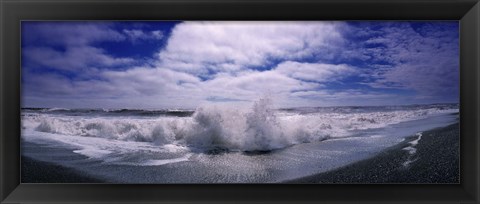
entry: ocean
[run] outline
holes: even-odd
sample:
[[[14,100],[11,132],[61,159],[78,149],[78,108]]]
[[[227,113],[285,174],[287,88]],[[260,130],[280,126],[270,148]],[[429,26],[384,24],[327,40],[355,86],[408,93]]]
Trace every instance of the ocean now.
[[[401,142],[408,136],[420,135],[424,131],[458,122],[459,104],[442,104],[395,106],[363,106],[283,108],[273,108],[270,100],[259,100],[248,108],[216,105],[202,106],[194,110],[176,109],[143,110],[139,109],[72,109],[50,108],[22,108],[22,154],[35,159],[53,163],[78,170],[110,183],[270,183],[281,182],[324,172],[374,156],[385,149]],[[49,148],[63,149],[67,154],[58,155],[54,152],[43,151]]]

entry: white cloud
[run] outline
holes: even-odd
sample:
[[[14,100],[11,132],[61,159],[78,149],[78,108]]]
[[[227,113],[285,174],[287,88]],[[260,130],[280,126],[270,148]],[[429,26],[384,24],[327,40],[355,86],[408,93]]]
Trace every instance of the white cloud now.
[[[44,74],[32,73],[32,68],[25,68],[27,80],[24,88],[30,101],[41,104],[42,96],[58,99],[58,103],[69,105],[67,98],[71,98],[76,107],[114,107],[121,108],[138,107],[147,108],[196,107],[202,103],[222,102],[235,103],[246,103],[268,94],[273,95],[276,105],[282,107],[336,105],[374,105],[407,103],[413,100],[401,96],[368,90],[334,90],[326,86],[327,82],[340,81],[345,77],[355,75],[369,79],[362,84],[377,88],[396,88],[421,91],[424,96],[454,92],[451,83],[458,82],[458,61],[452,60],[458,42],[449,42],[445,36],[437,33],[430,35],[420,34],[406,28],[387,28],[379,35],[378,31],[364,31],[361,35],[368,36],[374,33],[375,37],[360,43],[355,49],[345,49],[350,42],[345,42],[341,33],[346,29],[344,23],[318,22],[186,22],[179,24],[173,29],[165,47],[157,53],[157,58],[139,63],[135,59],[114,57],[102,49],[94,47],[91,43],[103,40],[105,33],[122,36],[112,39],[137,41],[163,38],[163,32],[126,29],[118,33],[107,26],[103,27],[105,32],[96,32],[91,35],[80,32],[76,41],[70,37],[59,37],[66,47],[63,51],[50,47],[24,47],[24,56],[32,65],[42,65],[64,71],[72,71],[78,74],[86,74],[88,77],[72,79],[54,73]],[[352,59],[370,62],[370,73],[349,64],[341,64],[344,59]],[[373,44],[383,45],[375,48],[361,47]],[[123,69],[98,69],[118,66]],[[331,63],[340,57],[340,63]]]
[[[187,89],[192,88],[187,84],[197,84],[200,80],[194,76],[185,73],[159,68],[138,67],[140,68],[133,68],[126,71],[108,71],[103,73],[102,76],[109,80],[116,88],[128,84],[125,88],[126,90],[121,93],[127,93],[127,94],[152,96],[153,95],[161,95],[170,97],[170,96],[175,94],[182,89]],[[164,95],[168,93],[170,95]],[[181,92],[177,94],[182,94]]]
[[[313,63],[302,63],[290,61],[286,61],[278,65],[274,70],[287,76],[297,79],[307,81],[323,82],[330,81],[334,81],[341,78],[348,76],[356,72],[356,69],[351,66],[345,64],[333,65],[335,64]]]
[[[363,105],[369,106],[376,105],[396,105],[401,104],[410,103],[409,97],[400,96],[392,94],[388,94],[380,92],[362,90],[358,89],[349,89],[345,90],[339,90],[335,91],[331,90],[323,90],[303,91],[295,92],[291,93],[290,98],[286,106],[296,107],[301,106],[327,106],[352,105],[356,106]],[[395,98],[395,101],[390,99]],[[315,100],[318,103],[314,103]]]
[[[385,28],[382,37],[373,38],[375,42],[380,42],[385,46],[365,51],[371,54],[372,57],[378,61],[385,61],[391,63],[390,65],[381,67],[376,67],[371,74],[377,79],[367,84],[377,88],[397,88],[414,90],[424,96],[437,97],[441,96],[446,97],[450,97],[450,100],[458,98],[459,78],[459,44],[456,32],[451,30],[433,29],[428,24],[419,30],[415,30],[408,24],[398,27]]]
[[[25,22],[32,25],[21,27],[25,30],[22,30],[23,33],[36,33],[33,35],[25,35],[24,42],[22,43],[31,43],[40,40],[44,43],[47,43],[55,45],[86,45],[94,42],[105,41],[118,41],[125,40],[125,36],[116,31],[112,28],[113,24],[109,23],[95,22],[84,23],[60,22],[37,22],[33,25],[32,22]]]
[[[199,22],[184,22],[174,28],[165,49],[159,53],[160,64],[165,67],[197,74],[205,74],[211,72],[233,72],[257,66],[269,65],[273,60],[293,60],[308,57],[322,52],[326,55],[326,50],[342,41],[339,29],[343,23],[319,22]]]
[[[48,47],[27,47],[22,50],[23,54],[24,62],[33,63],[40,65],[49,67],[54,69],[72,71],[83,71],[99,67],[107,67],[131,65],[136,61],[131,58],[118,58],[105,54],[104,50],[98,48],[87,46],[69,46],[64,52],[55,50]]]
[[[98,42],[109,42],[122,41],[126,39],[125,35],[119,32],[114,29],[114,24],[105,22],[35,22],[25,22],[29,26],[24,26],[22,44],[27,46],[22,47],[22,62],[28,67],[32,69],[38,68],[38,65],[47,67],[58,70],[74,72],[80,75],[85,75],[91,72],[97,73],[98,69],[103,68],[131,66],[137,62],[133,58],[123,57],[115,57],[106,53],[106,51],[93,45]],[[42,42],[43,46],[37,46],[38,42]]]
[[[163,38],[163,32],[159,30],[152,31],[148,32],[144,32],[143,30],[134,29],[128,30],[130,29],[124,29],[123,32],[129,38],[132,43],[135,43],[140,40],[159,40]]]
[[[77,100],[81,99],[89,103],[79,104],[85,107],[98,107],[100,100],[106,102],[99,105],[111,107],[117,104],[120,109],[122,104],[125,107],[171,107],[177,105],[180,107],[195,107],[205,96],[198,86],[199,79],[194,76],[179,72],[176,72],[168,69],[145,67],[135,67],[124,71],[103,71],[98,73],[95,79],[71,80],[64,76],[57,74],[42,74],[27,72],[23,73],[29,80],[25,82],[23,93],[27,96],[36,97],[49,96],[49,98]],[[107,103],[107,101],[111,102],[114,100],[118,100],[112,103]]]
[[[151,38],[156,39],[162,39],[164,36],[162,31],[160,30],[154,30],[156,31],[151,31]]]
[[[226,74],[224,75],[217,75],[214,79],[204,82],[201,86],[203,89],[206,96],[221,96],[231,98],[251,101],[265,94],[280,95],[284,95],[293,91],[317,88],[319,84],[305,82],[288,77],[275,71],[265,71],[261,72],[257,71],[247,71],[234,76]]]

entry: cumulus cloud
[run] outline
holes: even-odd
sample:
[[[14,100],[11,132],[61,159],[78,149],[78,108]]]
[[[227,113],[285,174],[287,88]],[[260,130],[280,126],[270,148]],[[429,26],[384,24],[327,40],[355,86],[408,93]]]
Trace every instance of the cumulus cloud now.
[[[130,93],[127,95],[161,95],[169,97],[176,94],[181,94],[182,89],[197,88],[194,86],[187,86],[191,84],[195,85],[199,83],[199,79],[196,77],[185,73],[159,68],[150,68],[140,67],[127,70],[128,71],[110,71],[103,73],[103,76],[111,82],[115,87],[127,85],[126,87],[130,90],[127,92],[123,91],[120,93]]]
[[[24,73],[29,80],[25,84],[23,88],[23,93],[33,99],[40,100],[38,99],[46,96],[60,100],[68,100],[96,101],[96,103],[82,103],[80,107],[97,107],[100,105],[105,105],[111,107],[117,104],[117,108],[128,107],[170,107],[177,103],[180,107],[184,106],[195,107],[205,96],[197,85],[199,79],[193,76],[187,74],[166,69],[146,67],[137,67],[124,71],[105,71],[97,73],[96,79],[71,80],[67,77],[62,75],[53,73],[41,74],[29,72]],[[113,100],[118,100],[113,103],[106,103]]]
[[[220,95],[226,97],[251,101],[256,99],[265,94],[284,95],[289,93],[292,91],[310,89],[318,87],[320,85],[313,83],[305,82],[291,78],[275,71],[265,71],[261,72],[257,71],[248,71],[235,76],[229,75],[220,75],[211,80],[206,81],[202,84],[202,88],[207,91],[204,93],[207,95],[211,94],[214,96]]]
[[[458,34],[447,28],[432,24],[413,28],[409,23],[373,23],[356,25],[340,22],[183,22],[175,25],[171,31],[139,27],[117,26],[108,23],[48,24],[36,24],[24,27],[28,32],[39,31],[39,35],[24,35],[25,43],[22,49],[22,76],[25,80],[22,85],[25,104],[33,106],[47,106],[137,108],[164,108],[181,107],[194,108],[203,103],[229,103],[242,104],[251,102],[266,94],[271,95],[279,107],[338,105],[377,105],[415,103],[421,98],[431,97],[433,101],[452,101],[458,89],[458,51]],[[124,55],[123,50],[109,50],[101,45],[105,42],[111,43],[122,42],[132,45],[159,40],[158,51],[139,59]],[[397,90],[403,90],[409,94],[398,94]]]
[[[132,64],[136,61],[131,58],[116,58],[106,54],[103,49],[87,46],[73,46],[68,48],[64,51],[58,51],[49,47],[27,47],[23,49],[23,56],[26,63],[39,65],[55,69],[69,71],[83,71],[97,67],[109,67]]]
[[[161,65],[173,69],[196,74],[205,74],[213,72],[233,72],[249,68],[268,65],[277,60],[295,60],[313,56],[326,51],[342,41],[339,29],[343,23],[319,22],[184,22],[174,28],[165,49],[161,50],[159,57]]]
[[[345,77],[356,72],[356,70],[354,67],[344,64],[334,65],[336,64],[312,63],[302,63],[290,61],[285,61],[287,62],[283,62],[276,67],[275,70],[290,77],[301,80],[306,81],[313,81],[317,82],[334,81],[340,78]]]
[[[104,42],[116,42],[123,41],[127,39],[125,35],[115,29],[113,23],[99,22],[25,22],[22,27],[22,45],[22,62],[28,69],[51,69],[69,72],[78,75],[84,75],[90,72],[97,72],[94,70],[104,68],[132,66],[136,63],[135,59],[128,57],[114,57],[101,48],[94,45],[97,43]]]

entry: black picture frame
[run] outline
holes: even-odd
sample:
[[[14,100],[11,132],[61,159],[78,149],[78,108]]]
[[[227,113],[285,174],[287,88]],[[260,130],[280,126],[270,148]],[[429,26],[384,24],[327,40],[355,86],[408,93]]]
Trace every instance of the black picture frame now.
[[[226,202],[233,203],[305,203],[309,202],[346,203],[478,203],[480,199],[480,150],[479,128],[480,104],[480,4],[478,0],[392,0],[388,1],[374,0],[204,0],[115,0],[0,0],[0,7],[1,63],[0,78],[0,203],[145,203],[158,202],[199,203]],[[417,184],[335,185],[275,184],[212,184],[182,185],[178,184],[158,185],[104,184],[20,184],[20,24],[21,20],[460,20],[460,85],[461,171],[460,184]]]

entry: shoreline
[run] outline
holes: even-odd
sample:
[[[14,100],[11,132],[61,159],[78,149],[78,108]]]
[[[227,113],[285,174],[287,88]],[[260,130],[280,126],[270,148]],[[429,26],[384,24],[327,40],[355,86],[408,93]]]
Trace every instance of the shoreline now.
[[[306,183],[311,184],[315,183],[326,184],[355,184],[386,183],[390,184],[401,183],[442,183],[446,184],[459,182],[459,122],[443,127],[423,131],[421,138],[417,135],[411,135],[398,144],[381,151],[375,156],[346,165],[329,171],[286,181],[282,181],[278,183],[304,184]],[[22,175],[21,179],[22,183],[118,183],[105,177],[100,178],[77,169],[60,165],[47,161],[38,160],[22,153],[22,159],[21,163]],[[49,151],[45,153],[51,156],[58,157],[67,158],[71,160],[84,160],[83,156],[71,154],[70,151],[56,148],[48,147]],[[142,167],[144,171],[155,169],[155,167]],[[415,153],[411,154],[412,146],[415,150]],[[35,148],[41,149],[46,147],[36,146]],[[409,165],[404,166],[405,162]]]
[[[459,150],[459,123],[457,122],[448,126],[429,130],[422,132],[421,140],[418,139],[418,135],[413,135],[406,138],[401,143],[386,149],[375,156],[329,171],[309,176],[282,182],[292,184],[312,184],[316,183],[325,184],[394,184],[403,183],[407,184],[416,183],[428,184],[432,183],[443,184],[458,184],[460,181]],[[414,154],[410,153],[411,148],[416,139],[418,143],[414,146],[416,150]]]
[[[21,179],[21,183],[105,183],[104,179],[96,177],[85,172],[68,166],[54,163],[56,158],[69,161],[84,161],[87,157],[73,153],[73,150],[28,142],[22,139],[21,144]],[[45,158],[46,160],[36,158],[31,156],[31,152],[40,153],[41,158]]]
[[[93,177],[75,169],[55,164],[48,162],[40,161],[27,156],[21,155],[21,183],[106,183],[103,180]]]

